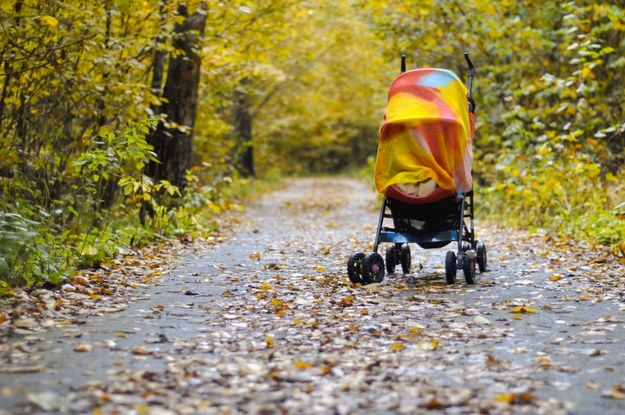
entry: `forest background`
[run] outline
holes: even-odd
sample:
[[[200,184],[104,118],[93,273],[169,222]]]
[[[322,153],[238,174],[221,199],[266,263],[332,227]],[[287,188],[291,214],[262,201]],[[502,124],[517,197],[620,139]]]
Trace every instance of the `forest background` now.
[[[221,211],[236,208],[235,201],[255,181],[271,181],[286,175],[359,172],[371,183],[373,162],[389,84],[399,71],[399,55],[405,53],[409,67],[434,66],[452,69],[464,80],[468,74],[462,53],[469,50],[477,68],[474,89],[478,115],[474,167],[480,219],[488,217],[503,224],[548,232],[556,238],[587,241],[612,246],[614,253],[625,257],[625,103],[625,8],[621,2],[504,0],[342,0],[169,1],[147,0],[66,1],[17,0],[0,3],[0,294],[10,294],[11,287],[59,284],[78,267],[96,265],[113,255],[162,238],[180,235],[199,237],[218,227]]]

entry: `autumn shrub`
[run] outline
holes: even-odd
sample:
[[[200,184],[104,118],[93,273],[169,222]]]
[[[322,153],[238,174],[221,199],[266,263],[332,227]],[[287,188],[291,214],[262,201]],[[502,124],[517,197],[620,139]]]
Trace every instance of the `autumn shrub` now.
[[[114,255],[155,240],[182,235],[205,236],[214,226],[207,211],[213,215],[235,207],[233,203],[224,199],[222,194],[234,184],[223,171],[216,170],[188,172],[186,179],[187,184],[185,192],[165,180],[156,182],[144,174],[146,164],[155,158],[152,148],[146,143],[146,135],[154,124],[150,119],[116,131],[105,131],[94,136],[89,147],[69,161],[69,167],[54,179],[62,192],[57,192],[53,199],[44,192],[14,191],[11,196],[11,189],[26,189],[38,187],[28,175],[17,172],[11,177],[2,177],[0,182],[7,196],[0,204],[0,285],[5,292],[12,286],[33,287],[48,283],[59,284],[72,273],[75,267],[91,267],[106,261]]]
[[[578,240],[586,240],[603,244],[613,244],[625,240],[625,223],[616,213],[607,196],[610,182],[601,176],[601,169],[595,164],[572,159],[563,159],[556,163],[542,163],[523,169],[523,162],[518,160],[513,164],[501,168],[501,180],[484,188],[481,195],[485,199],[479,204],[490,218],[503,224],[520,226],[535,230],[539,229],[560,237]]]

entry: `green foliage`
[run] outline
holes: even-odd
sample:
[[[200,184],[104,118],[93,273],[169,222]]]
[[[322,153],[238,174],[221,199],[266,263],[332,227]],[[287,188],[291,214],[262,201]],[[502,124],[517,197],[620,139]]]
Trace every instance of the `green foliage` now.
[[[41,281],[48,281],[54,284],[58,283],[70,274],[67,267],[66,250],[59,242],[45,233],[46,229],[36,222],[27,219],[17,214],[0,212],[0,295],[9,286],[21,285],[32,286]]]

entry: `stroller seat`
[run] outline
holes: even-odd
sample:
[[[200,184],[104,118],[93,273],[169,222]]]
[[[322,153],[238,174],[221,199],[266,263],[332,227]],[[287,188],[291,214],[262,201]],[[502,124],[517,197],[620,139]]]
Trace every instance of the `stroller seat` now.
[[[392,199],[400,201],[404,203],[414,205],[431,203],[455,196],[455,192],[452,190],[446,190],[438,187],[431,193],[426,196],[420,197],[415,197],[401,190],[400,186],[394,185],[389,185],[386,190],[386,196],[388,199]]]

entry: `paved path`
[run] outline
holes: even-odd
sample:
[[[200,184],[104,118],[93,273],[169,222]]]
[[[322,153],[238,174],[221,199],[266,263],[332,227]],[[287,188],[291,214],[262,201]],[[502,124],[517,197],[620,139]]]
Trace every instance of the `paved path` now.
[[[170,271],[146,287],[134,290],[128,307],[104,308],[103,314],[74,323],[2,338],[2,370],[0,374],[0,414],[10,413],[267,414],[593,414],[625,414],[625,325],[624,268],[598,253],[552,248],[542,239],[480,225],[478,204],[476,227],[489,252],[490,272],[478,276],[477,284],[467,287],[460,272],[456,286],[444,284],[444,250],[413,250],[413,274],[387,276],[382,283],[356,288],[346,278],[345,263],[351,253],[371,250],[379,203],[368,186],[348,179],[303,179],[292,181],[246,210],[234,233],[215,244],[197,244],[170,266]]]

